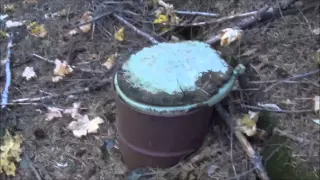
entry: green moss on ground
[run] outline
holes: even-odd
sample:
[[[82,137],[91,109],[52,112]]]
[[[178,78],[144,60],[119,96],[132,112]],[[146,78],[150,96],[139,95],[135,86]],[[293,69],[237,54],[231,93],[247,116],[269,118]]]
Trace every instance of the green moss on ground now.
[[[274,133],[265,143],[265,147],[262,154],[265,164],[266,169],[271,180],[319,180],[320,174],[319,169],[316,173],[312,171],[308,171],[302,170],[301,166],[304,162],[298,162],[292,155],[293,151],[290,147],[290,140],[285,137],[280,136]],[[261,113],[257,126],[265,130],[269,133],[272,133],[273,128],[277,126],[280,123],[268,113]],[[299,166],[296,164],[300,164]]]

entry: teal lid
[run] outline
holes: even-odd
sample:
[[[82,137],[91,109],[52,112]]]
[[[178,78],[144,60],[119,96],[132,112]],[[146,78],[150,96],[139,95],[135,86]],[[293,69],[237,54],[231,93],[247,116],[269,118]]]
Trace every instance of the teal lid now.
[[[176,43],[160,43],[151,47],[147,47],[133,55],[123,64],[122,69],[115,77],[115,85],[117,92],[121,91],[122,99],[129,99],[139,103],[154,106],[180,106],[203,102],[209,100],[213,96],[219,94],[219,89],[225,85],[231,78],[233,71],[231,67],[221,58],[218,52],[211,48],[208,44],[196,41],[187,41]]]

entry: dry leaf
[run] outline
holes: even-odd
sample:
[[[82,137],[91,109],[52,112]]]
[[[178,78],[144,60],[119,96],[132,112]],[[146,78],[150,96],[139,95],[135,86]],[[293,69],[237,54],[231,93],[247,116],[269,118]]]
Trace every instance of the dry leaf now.
[[[34,71],[34,68],[33,67],[29,67],[27,66],[24,70],[22,74],[22,77],[26,78],[27,81],[38,76],[36,74]]]
[[[65,9],[63,9],[59,11],[52,14],[52,17],[63,17],[67,15],[67,10]]]
[[[78,34],[80,32],[76,29],[72,29],[74,30],[70,30],[68,33],[68,35],[73,36]]]
[[[238,29],[227,28],[222,30],[221,31],[221,38],[220,45],[223,46],[227,46],[234,42],[238,40],[239,41],[241,40],[243,35],[243,31]]]
[[[27,27],[29,32],[30,32],[30,34],[36,37],[38,37],[42,38],[46,36],[47,34],[47,30],[45,28],[44,24],[38,24],[35,22],[31,23],[29,23],[31,24]]]
[[[67,128],[70,130],[72,130],[74,135],[75,136],[79,138],[83,137],[81,136],[85,136],[88,134],[92,133],[96,133],[99,128],[99,124],[103,123],[104,121],[99,117],[97,117],[93,119],[90,121],[87,115],[85,115],[81,117],[83,118],[76,120],[78,121],[73,121],[69,124]]]
[[[249,111],[248,114],[244,115],[242,118],[237,120],[237,129],[238,129],[242,132],[246,134],[246,135],[250,137],[251,136],[255,135],[257,130],[256,124],[258,120],[259,116],[259,114],[260,113],[256,112]]]
[[[86,12],[85,12],[83,16],[82,16],[80,20],[80,24],[87,23],[88,24],[86,24],[79,26],[79,29],[84,33],[90,32],[92,27],[93,16],[92,12],[88,11]],[[86,22],[91,22],[89,23]]]
[[[317,113],[319,113],[320,109],[320,96],[316,96],[313,98],[314,104],[314,111]]]
[[[60,76],[53,76],[52,78],[52,82],[58,82],[64,78]]]
[[[74,119],[78,119],[82,118],[82,114],[81,116],[80,113],[78,111],[81,105],[81,103],[77,102],[78,103],[73,103],[73,107],[71,108],[65,109],[63,113],[66,114],[72,115],[70,116]]]
[[[4,137],[3,138],[3,145],[0,146],[0,152],[1,150],[0,157],[0,173],[1,175],[4,171],[5,172],[7,176],[15,176],[16,166],[15,167],[15,162],[19,162],[21,159],[20,157],[22,152],[21,147],[20,148],[22,141],[22,136],[20,135],[16,135],[12,137],[8,131],[6,131],[6,133]]]
[[[55,76],[65,77],[64,76],[71,73],[72,71],[73,73],[73,70],[70,65],[68,65],[66,61],[61,62],[59,59],[56,59],[55,62],[56,68],[55,66],[54,72],[53,70]]]
[[[109,70],[113,67],[114,67],[116,60],[117,53],[113,54],[109,57],[105,63],[103,63],[103,67],[104,66]]]
[[[54,107],[48,107],[47,109],[48,111],[46,115],[46,120],[49,121],[53,120],[55,118],[61,118],[62,116],[61,109]]]
[[[161,14],[156,17],[158,18],[154,20],[154,24],[158,24],[167,23],[169,22],[169,18],[168,15]]]
[[[119,41],[123,41],[124,39],[124,28],[123,27],[121,28],[116,32],[115,33],[114,38],[115,36],[115,39]]]

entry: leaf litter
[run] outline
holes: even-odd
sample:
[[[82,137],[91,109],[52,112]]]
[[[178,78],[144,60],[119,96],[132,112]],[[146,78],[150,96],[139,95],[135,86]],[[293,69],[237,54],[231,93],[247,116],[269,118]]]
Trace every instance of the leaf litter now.
[[[67,114],[69,113],[66,113],[66,112],[62,110],[63,111],[58,111],[63,114]],[[57,78],[60,78],[62,79],[64,76],[59,77],[61,76],[57,76]],[[249,123],[243,123],[245,124],[249,124],[249,125],[254,123],[250,123],[250,120]],[[77,117],[75,115],[78,113],[74,113],[73,117]],[[88,116],[88,118],[90,122],[90,118]],[[83,116],[85,116],[84,114]],[[59,79],[59,80],[60,80],[61,79]],[[71,107],[71,109],[72,109],[72,108]],[[76,108],[75,107],[75,109],[76,109]],[[70,109],[70,111],[71,111],[71,110]],[[72,116],[71,114],[73,113],[70,114]],[[80,118],[79,117],[79,119],[80,119]]]
[[[124,41],[124,35],[125,37],[124,29],[125,31],[124,27],[122,27],[117,31],[115,32],[114,36],[117,41]]]
[[[53,107],[49,107],[47,108],[48,112],[46,114],[46,121],[50,121],[57,118],[62,118],[63,114],[70,115],[75,121],[70,122],[66,129],[68,129],[72,131],[75,137],[80,138],[89,134],[98,132],[99,126],[99,125],[103,123],[104,121],[101,117],[96,117],[91,120],[90,120],[88,115],[82,115],[79,113],[79,109],[81,105],[81,103],[77,102],[78,103],[73,103],[73,107],[71,108],[64,109]]]
[[[0,157],[0,174],[3,173],[4,173],[8,176],[15,176],[16,170],[17,169],[15,163],[21,161],[21,157],[20,157],[22,152],[21,147],[22,140],[22,136],[19,134],[17,134],[13,136],[10,134],[8,130],[7,129],[5,135],[3,138],[2,142],[3,142],[0,147],[0,152],[1,150]]]
[[[37,22],[34,22],[30,23],[27,27],[27,28],[30,34],[36,37],[43,38],[47,35],[47,31],[44,25],[45,24],[38,24]]]
[[[73,72],[73,68],[69,65],[68,64],[66,61],[61,62],[61,60],[57,59],[55,61],[55,67],[53,71],[54,76],[52,77],[52,81],[55,82],[57,82],[63,79],[63,77],[64,77],[69,74]]]

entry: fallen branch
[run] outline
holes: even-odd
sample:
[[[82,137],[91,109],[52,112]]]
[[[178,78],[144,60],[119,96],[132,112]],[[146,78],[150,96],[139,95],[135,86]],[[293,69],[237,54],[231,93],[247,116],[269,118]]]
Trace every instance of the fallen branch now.
[[[309,113],[314,111],[311,109],[294,110],[283,110],[273,109],[269,108],[261,107],[254,106],[241,104],[241,106],[247,108],[251,110],[267,111],[269,112],[282,113]]]
[[[7,46],[7,53],[5,61],[5,70],[6,78],[5,85],[4,89],[2,93],[1,107],[4,108],[5,108],[7,103],[8,103],[9,90],[11,83],[11,75],[10,62],[10,58],[12,53],[11,48],[13,44],[13,33],[11,33],[9,39]]]
[[[185,11],[178,10],[174,11],[176,14],[187,15],[203,16],[212,17],[218,17],[219,15],[220,14],[205,12],[189,11]]]
[[[285,80],[281,83],[290,84],[308,84],[313,85],[317,87],[320,87],[320,85],[314,82],[308,81],[297,81]],[[266,81],[249,81],[249,83],[256,84],[270,84],[279,82],[279,80],[268,80]]]
[[[271,85],[262,92],[267,92],[273,88],[274,87],[284,82],[300,78],[302,78],[316,74],[318,74],[320,71],[320,69],[317,69],[317,70],[302,74],[295,75],[291,77],[287,78],[277,82],[278,83],[275,83]]]
[[[221,23],[226,21],[231,20],[238,18],[246,17],[251,16],[255,16],[260,12],[258,11],[252,11],[254,12],[250,12],[241,14],[231,15],[226,17],[222,17],[222,18],[209,21],[199,22],[188,24],[171,24],[165,23],[164,25],[178,26],[181,27],[198,26],[200,26],[216,23]]]
[[[311,141],[304,138],[298,137],[283,131],[277,128],[273,128],[275,129],[273,131],[278,134],[278,135],[283,136],[293,141],[303,144],[307,144],[311,142]]]
[[[235,136],[236,136],[245,152],[246,152],[255,168],[255,170],[257,174],[261,180],[269,180],[269,178],[263,165],[261,157],[258,152],[256,152],[246,138],[240,131],[235,129],[235,122],[232,118],[230,114],[219,104],[218,104],[214,106],[216,107],[216,109],[222,118],[224,119],[231,130],[232,131],[234,131]]]
[[[158,44],[160,42],[158,41],[153,37],[145,32],[144,32],[133,25],[122,17],[116,14],[112,14],[114,17],[126,25],[134,31],[140,35],[144,37],[150,41],[150,42],[154,44]]]
[[[105,71],[96,71],[88,69],[85,69],[79,68],[75,66],[71,66],[73,69],[88,73],[102,74],[107,72]],[[34,54],[29,54],[32,56],[45,61],[51,64],[54,64],[55,66],[55,62],[52,60],[47,59],[37,54],[33,53]]]
[[[274,7],[270,7],[266,6],[262,8],[257,11],[253,11],[255,12],[259,12],[254,16],[250,16],[244,19],[240,22],[236,24],[235,28],[244,30],[258,23],[258,22],[262,22],[267,20],[272,19],[281,15],[281,13],[280,12],[286,9],[287,9],[288,6],[296,1],[297,0],[289,0],[284,2],[280,8],[279,7],[279,6]],[[219,33],[218,35],[214,35],[210,37],[205,41],[206,43],[214,45],[220,42],[221,35]]]
[[[111,83],[111,80],[108,78],[101,80],[98,84],[94,85],[90,86],[92,87],[88,87],[78,90],[76,90],[65,92],[61,94],[56,94],[45,96],[33,98],[24,98],[13,100],[9,103],[14,103],[12,104],[19,103],[27,103],[36,102],[44,100],[56,98],[73,95],[76,94],[80,94],[89,92],[102,87],[106,85]]]
[[[33,163],[30,159],[28,155],[25,153],[23,153],[24,159],[27,161],[30,168],[34,173],[36,177],[37,180],[42,180],[42,179],[39,173]]]

